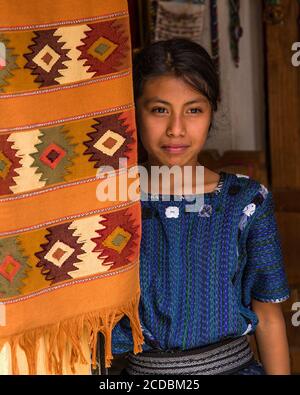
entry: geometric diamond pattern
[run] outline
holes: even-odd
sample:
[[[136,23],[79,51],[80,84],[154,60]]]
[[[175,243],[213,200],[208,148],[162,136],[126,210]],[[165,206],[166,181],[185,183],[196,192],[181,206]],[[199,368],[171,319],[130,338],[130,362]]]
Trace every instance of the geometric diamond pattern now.
[[[29,133],[23,138],[21,133],[4,134],[0,136],[0,195],[24,192],[51,185],[95,176],[96,172],[94,169],[103,165],[111,166],[115,169],[119,169],[119,158],[127,157],[129,166],[136,161],[135,145],[134,112],[131,110],[97,118],[92,118],[78,122],[71,122],[58,126],[36,129]]]
[[[14,296],[18,295],[22,293],[22,289],[24,285],[23,280],[27,278],[30,270],[30,266],[28,263],[28,258],[18,237],[9,237],[0,239],[0,295],[7,297]]]
[[[94,169],[104,165],[109,165],[115,169],[119,169],[119,158],[128,157],[129,153],[134,150],[129,146],[134,143],[135,139],[133,137],[134,130],[128,122],[127,118],[124,118],[124,113],[119,114],[113,114],[99,118],[95,118],[96,124],[92,125],[94,131],[86,134],[91,139],[87,141],[82,142],[87,148],[84,152],[85,155],[90,155],[88,160],[91,162],[95,162]]]
[[[53,67],[60,57],[60,55],[58,54],[47,44],[32,60],[36,65],[42,67],[46,72],[50,72]]]
[[[108,57],[115,51],[118,46],[111,41],[102,36],[97,40],[96,40],[92,46],[88,49],[88,53],[92,56],[96,57],[98,59],[102,62],[105,62]]]
[[[118,20],[101,22],[92,24],[87,24],[90,30],[86,32],[86,37],[81,40],[83,44],[76,48],[82,53],[77,60],[85,60],[84,66],[88,66],[87,72],[94,73],[93,78],[103,75],[110,74],[130,67],[129,44],[128,28],[125,20],[119,19]]]
[[[65,223],[45,229],[49,232],[45,237],[48,241],[40,245],[40,250],[34,254],[38,259],[36,267],[41,268],[41,274],[44,275],[47,281],[51,281],[51,285],[63,281],[67,280],[72,278],[69,273],[78,270],[78,267],[74,266],[78,261],[78,256],[84,253],[81,247],[82,243],[78,242],[78,238],[73,235],[73,230],[69,229],[70,223]]]
[[[52,143],[45,149],[40,157],[40,160],[51,168],[51,169],[55,169],[59,163],[63,158],[66,154],[66,151],[54,143]]]
[[[102,216],[105,220],[100,224],[104,225],[104,228],[96,231],[100,236],[91,239],[96,245],[93,251],[96,252],[100,252],[99,258],[104,259],[103,265],[110,265],[110,271],[133,262],[131,256],[136,255],[138,238],[138,226],[135,221],[136,216],[133,213],[134,208],[131,207],[126,209],[110,213]]]
[[[83,81],[130,69],[131,65],[130,46],[130,32],[127,17],[117,18],[95,23],[58,26],[52,29],[46,29],[36,30],[33,26],[27,31],[0,33],[0,92],[15,92],[19,90],[32,90],[57,85],[61,85]]]
[[[103,245],[109,248],[113,249],[119,253],[121,253],[128,243],[132,235],[121,227],[119,226],[103,241]]]
[[[110,156],[113,156],[116,152],[123,144],[126,140],[123,136],[110,130],[108,130],[94,145],[95,148],[104,153]]]
[[[62,101],[55,105],[61,105],[59,117],[53,114],[53,108],[44,108],[45,116],[40,119],[41,115],[36,113],[35,120],[39,125],[32,130],[13,131],[9,129],[9,134],[0,136],[0,195],[2,185],[12,187],[14,181],[17,187],[13,190],[3,189],[5,193],[11,192],[17,194],[10,199],[17,205],[50,191],[46,207],[35,207],[36,211],[47,211],[45,221],[38,219],[38,224],[25,212],[21,213],[15,212],[9,220],[11,229],[20,228],[21,235],[0,239],[0,296],[19,295],[24,287],[26,295],[42,287],[73,279],[71,275],[78,271],[80,262],[89,261],[89,253],[96,257],[101,253],[92,251],[96,245],[90,238],[99,236],[95,229],[102,230],[104,226],[99,224],[102,218],[95,222],[95,228],[89,233],[89,222],[86,227],[82,226],[82,234],[70,228],[71,224],[65,221],[73,216],[58,211],[53,219],[51,203],[57,189],[67,191],[68,183],[85,185],[95,173],[90,156],[98,154],[101,159],[115,158],[116,154],[130,151],[130,159],[134,163],[135,155],[135,147],[128,147],[136,142],[132,136],[135,132],[134,123],[126,114],[116,114],[117,111],[104,111],[113,122],[102,123],[103,129],[91,126],[99,122],[92,115],[102,118],[101,105],[96,107],[93,113],[89,112],[90,102],[78,103],[79,107],[70,108],[70,102]],[[9,93],[29,97],[28,101],[32,102],[38,96],[45,99],[56,96],[62,99],[70,93],[80,93],[80,86],[89,91],[93,84],[92,78],[105,74],[105,80],[110,80],[110,73],[130,70],[130,42],[128,17],[116,14],[116,19],[105,17],[106,22],[86,25],[81,29],[82,20],[62,22],[61,15],[56,15],[50,24],[38,24],[16,29],[10,29],[6,47],[7,53],[6,67],[0,75],[0,91],[7,82]],[[105,227],[107,231],[102,239],[102,250],[110,250],[110,257],[115,253],[119,256],[118,265],[125,265],[138,246],[137,238],[134,233],[138,233],[140,223],[124,211],[121,221],[119,216],[123,212],[115,214],[112,228],[109,220]],[[93,154],[84,154],[88,147],[82,143],[89,140],[88,132],[96,133],[92,142]],[[26,119],[26,114],[20,113],[19,123],[32,125],[33,119]],[[36,175],[34,187],[30,188],[30,182],[23,181]],[[60,84],[65,76],[63,85],[53,89],[38,89]],[[80,208],[75,212],[84,217],[88,214]],[[77,196],[78,205],[87,198],[87,196]],[[99,78],[99,95],[105,94]],[[79,60],[84,51],[90,58]],[[58,187],[49,188],[45,191],[46,186],[60,183]],[[99,259],[99,271],[103,271],[102,260]],[[32,114],[28,111],[29,118],[38,108],[32,108]],[[121,72],[119,76],[121,88],[123,75]],[[12,60],[16,61],[14,67],[9,67]],[[60,202],[56,200],[53,206],[59,206]],[[99,204],[92,208],[98,211]],[[64,112],[69,109],[70,117]],[[79,46],[86,47],[80,52]],[[83,117],[72,116],[78,113]],[[95,72],[86,69],[95,68]],[[13,215],[17,215],[15,224]],[[119,102],[123,93],[121,89]]]
[[[5,278],[12,283],[14,279],[14,278],[19,271],[22,265],[10,255],[7,255],[4,259],[0,265],[0,275],[1,275]]]
[[[70,143],[70,138],[68,134],[70,129],[68,124],[68,127],[60,126],[40,129],[39,143],[34,145],[34,153],[30,154],[30,155],[34,160],[31,166],[33,168],[37,168],[36,173],[42,173],[40,180],[46,182],[46,185],[49,185],[65,181],[65,177],[69,172],[69,168],[73,165],[72,161],[75,155],[74,152],[74,144]]]
[[[52,29],[50,30],[46,30],[34,31],[35,37],[31,40],[35,43],[27,47],[32,52],[22,55],[28,60],[24,67],[26,69],[30,69],[32,75],[36,76],[34,81],[40,84],[39,87],[45,87],[59,84],[56,79],[57,78],[61,77],[60,71],[68,67],[63,63],[71,59],[67,55],[69,50],[63,48],[66,43],[59,41],[60,37],[55,36],[56,29]]]
[[[59,267],[61,267],[68,258],[72,255],[75,250],[75,249],[60,241],[57,241],[52,247],[49,252],[45,255],[45,259],[46,259],[50,262]]]

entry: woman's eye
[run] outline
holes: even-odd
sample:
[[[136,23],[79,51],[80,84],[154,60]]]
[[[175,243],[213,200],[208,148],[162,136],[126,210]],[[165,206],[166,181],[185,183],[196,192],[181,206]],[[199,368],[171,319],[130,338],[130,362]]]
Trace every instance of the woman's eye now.
[[[193,108],[189,110],[194,114],[198,113],[202,113],[203,112],[202,109],[198,108]]]
[[[154,108],[150,111],[152,112],[157,113],[163,113],[167,110],[165,108],[157,107],[158,108]]]

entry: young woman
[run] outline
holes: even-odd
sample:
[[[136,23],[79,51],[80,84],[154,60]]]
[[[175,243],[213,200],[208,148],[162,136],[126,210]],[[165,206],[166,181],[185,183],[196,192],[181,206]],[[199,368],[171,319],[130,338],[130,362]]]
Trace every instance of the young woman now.
[[[179,166],[182,170],[189,165],[192,169],[191,196],[177,194],[173,179],[169,201],[164,198],[160,181],[158,193],[151,191],[151,179],[148,184],[148,191],[142,190],[142,211],[143,215],[140,260],[140,274],[141,296],[139,311],[145,341],[142,353],[134,355],[129,322],[126,316],[113,330],[113,354],[127,354],[128,365],[124,374],[290,374],[289,355],[285,324],[280,304],[290,296],[283,264],[271,192],[257,181],[242,175],[213,171],[204,167],[204,193],[197,195],[197,176],[198,156],[206,141],[218,105],[219,91],[218,78],[211,59],[207,52],[199,45],[186,39],[173,39],[155,43],[141,51],[134,59],[134,83],[138,132],[142,144],[147,153],[147,160],[144,164],[150,177],[153,166]],[[246,336],[255,334],[262,364],[254,359]],[[205,199],[198,211],[187,211],[186,207],[191,204],[191,197]]]

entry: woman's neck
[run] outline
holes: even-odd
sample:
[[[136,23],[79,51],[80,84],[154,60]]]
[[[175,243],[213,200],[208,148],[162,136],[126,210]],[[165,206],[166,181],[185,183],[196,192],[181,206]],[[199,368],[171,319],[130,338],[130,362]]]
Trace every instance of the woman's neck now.
[[[191,195],[212,192],[218,185],[220,178],[219,174],[210,170],[202,165],[198,162],[194,165],[189,165],[179,166],[175,171],[171,166],[167,166],[163,169],[161,169],[162,165],[146,162],[141,165],[147,169],[147,180],[141,180],[143,189],[147,188],[149,193],[155,194],[174,195]]]

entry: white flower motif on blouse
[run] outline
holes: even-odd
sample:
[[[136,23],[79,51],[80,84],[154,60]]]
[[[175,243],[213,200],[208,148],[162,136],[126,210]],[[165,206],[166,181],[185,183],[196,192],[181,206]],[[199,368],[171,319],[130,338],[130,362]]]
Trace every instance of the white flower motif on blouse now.
[[[254,213],[256,209],[256,205],[254,203],[250,203],[250,204],[246,206],[243,210],[243,214],[240,220],[239,224],[239,228],[242,232],[243,231],[247,224],[248,220]]]
[[[179,208],[176,206],[170,206],[166,208],[165,213],[166,217],[169,218],[178,218],[179,216]]]
[[[254,213],[256,209],[256,205],[253,203],[252,203],[248,205],[243,209],[243,213],[248,217],[252,216]]]
[[[261,184],[260,186],[259,193],[261,193],[261,194],[264,198],[265,199],[269,192],[267,188],[263,185]]]

